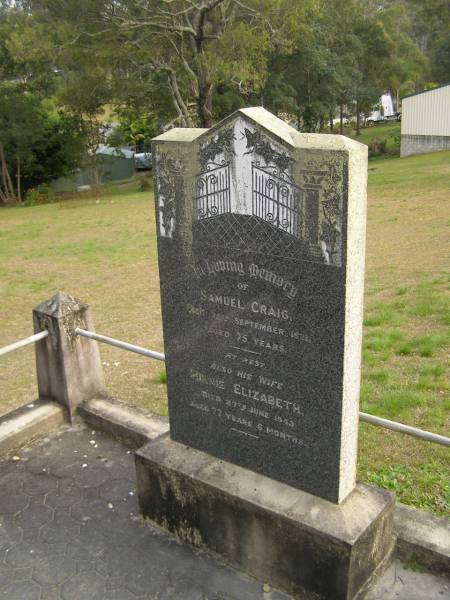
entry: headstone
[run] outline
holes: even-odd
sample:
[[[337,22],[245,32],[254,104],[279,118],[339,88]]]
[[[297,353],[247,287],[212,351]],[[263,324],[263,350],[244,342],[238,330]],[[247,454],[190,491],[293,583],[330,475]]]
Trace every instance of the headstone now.
[[[342,136],[302,134],[261,108],[241,109],[211,129],[174,129],[154,139],[157,231],[171,439],[339,504],[355,486],[362,321],[366,203],[367,148]]]

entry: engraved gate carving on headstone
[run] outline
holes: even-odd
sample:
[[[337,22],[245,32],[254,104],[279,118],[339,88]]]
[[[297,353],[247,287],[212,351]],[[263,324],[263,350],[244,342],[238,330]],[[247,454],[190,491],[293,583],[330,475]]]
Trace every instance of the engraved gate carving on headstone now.
[[[275,166],[263,166],[258,162],[252,162],[252,211],[254,215],[283,231],[296,237],[300,237],[299,220],[299,205],[301,197],[301,189],[291,180],[287,174],[279,171]]]
[[[195,200],[196,218],[200,220],[231,212],[230,195],[230,163],[225,161],[220,164],[213,162],[208,163],[205,170],[198,175]]]

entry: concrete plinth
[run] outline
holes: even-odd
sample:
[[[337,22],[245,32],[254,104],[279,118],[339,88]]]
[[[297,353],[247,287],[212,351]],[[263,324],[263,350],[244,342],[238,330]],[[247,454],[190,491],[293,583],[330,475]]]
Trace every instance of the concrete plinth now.
[[[173,441],[166,434],[136,452],[137,483],[140,506],[143,515],[187,541],[198,546],[204,545],[222,555],[236,567],[303,600],[350,600],[362,598],[376,575],[382,571],[389,561],[394,544],[393,525],[394,496],[386,491],[360,484],[341,505],[335,504]]]

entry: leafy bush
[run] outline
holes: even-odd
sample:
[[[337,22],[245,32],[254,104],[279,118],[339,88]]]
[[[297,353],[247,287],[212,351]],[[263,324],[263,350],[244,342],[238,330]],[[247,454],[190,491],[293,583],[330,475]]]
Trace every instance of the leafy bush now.
[[[30,189],[27,193],[25,202],[24,203],[25,206],[34,206],[51,203],[55,201],[55,193],[47,184],[43,184],[35,188]]]
[[[153,182],[151,176],[146,176],[141,178],[139,187],[139,191],[144,192],[151,191],[153,188]]]
[[[37,94],[29,92],[25,93],[18,83],[2,83],[0,87],[0,137],[2,150],[0,159],[2,172],[8,171],[12,182],[17,182],[17,188],[0,178],[0,198],[4,201],[22,201],[22,196],[26,196],[28,191],[68,173],[80,163],[82,150],[82,135],[80,131],[80,117],[67,114],[52,107],[49,101],[45,101]]]
[[[379,156],[383,155],[387,153],[387,140],[382,140],[378,138],[375,138],[371,141],[370,141],[368,146],[369,148],[368,154],[370,158],[375,156]]]

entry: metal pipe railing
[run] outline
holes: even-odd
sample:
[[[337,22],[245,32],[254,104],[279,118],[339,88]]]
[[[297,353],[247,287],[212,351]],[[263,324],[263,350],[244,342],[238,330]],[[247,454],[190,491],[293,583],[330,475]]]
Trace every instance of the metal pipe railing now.
[[[165,355],[161,353],[154,351],[132,344],[106,336],[94,333],[80,328],[76,328],[75,333],[81,336],[114,346],[123,349],[152,358],[162,361],[165,361]]]
[[[445,446],[450,447],[450,438],[431,432],[393,421],[372,415],[360,411],[359,415],[360,421],[366,422],[373,425],[389,429],[428,441],[434,442]]]
[[[360,421],[409,435],[421,439],[450,447],[450,438],[445,436],[393,421],[362,412],[358,412]],[[113,338],[95,333],[81,328],[76,328],[75,333],[80,336],[84,337],[148,357],[161,361],[165,361],[165,354],[151,350]],[[48,331],[45,330],[11,344],[0,349],[0,357],[21,347],[40,341],[48,336]]]
[[[0,348],[0,356],[4,355],[15,350],[41,340],[48,336],[48,332],[49,331],[45,330],[38,333],[18,341],[4,347]]]
[[[370,424],[406,434],[428,441],[450,447],[450,438],[400,423],[372,415],[363,412],[359,412],[359,420]],[[120,348],[162,361],[165,361],[165,354],[150,350],[112,338],[94,333],[77,327],[75,331],[78,335],[92,339]]]

